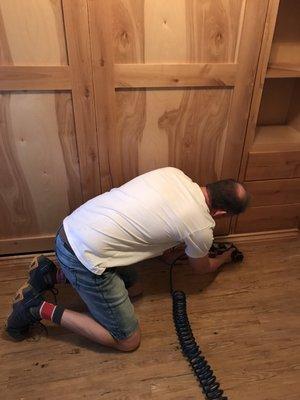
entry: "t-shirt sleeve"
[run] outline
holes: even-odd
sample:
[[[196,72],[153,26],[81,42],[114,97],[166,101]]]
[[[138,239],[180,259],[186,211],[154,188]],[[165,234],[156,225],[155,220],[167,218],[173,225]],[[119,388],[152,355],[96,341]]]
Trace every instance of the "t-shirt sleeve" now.
[[[186,237],[184,241],[186,245],[185,253],[188,257],[195,258],[200,258],[205,257],[208,253],[213,241],[213,233],[211,227],[206,229],[199,230],[190,234]]]

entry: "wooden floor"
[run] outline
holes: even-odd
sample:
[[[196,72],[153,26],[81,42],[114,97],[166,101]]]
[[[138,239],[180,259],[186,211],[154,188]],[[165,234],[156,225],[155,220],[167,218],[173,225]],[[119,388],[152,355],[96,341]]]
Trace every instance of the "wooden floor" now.
[[[240,245],[246,256],[245,263],[224,268],[217,276],[194,277],[186,266],[179,266],[176,271],[176,287],[185,290],[188,295],[189,316],[196,337],[230,400],[295,400],[300,398],[299,351],[299,265],[300,259],[299,240]],[[145,288],[144,296],[135,303],[143,333],[142,344],[138,350],[130,354],[122,354],[93,344],[56,326],[49,325],[49,335],[35,333],[35,341],[13,343],[3,333],[0,339],[1,359],[0,370],[0,398],[25,400],[48,399],[54,400],[83,399],[119,400],[152,399],[203,399],[191,370],[179,350],[172,323],[171,302],[168,292],[168,269],[155,260],[140,268]],[[11,297],[26,276],[29,257],[0,261],[1,324],[3,325],[9,306]],[[82,309],[82,305],[71,288],[61,286],[59,302],[74,309]]]

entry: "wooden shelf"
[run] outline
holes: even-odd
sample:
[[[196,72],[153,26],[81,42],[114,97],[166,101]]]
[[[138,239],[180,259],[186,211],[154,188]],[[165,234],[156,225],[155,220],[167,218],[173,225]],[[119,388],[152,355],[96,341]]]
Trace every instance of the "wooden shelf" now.
[[[300,177],[300,132],[288,125],[269,125],[267,126],[258,126],[256,132],[256,138],[249,152],[245,181],[291,178],[295,178]]]
[[[271,63],[273,64],[269,64],[266,75],[266,78],[295,78],[300,77],[300,65],[291,64],[285,63]]]
[[[256,129],[256,133],[255,140],[251,149],[251,152],[259,152],[296,151],[300,151],[300,132],[289,125],[269,125],[265,126],[258,126]]]

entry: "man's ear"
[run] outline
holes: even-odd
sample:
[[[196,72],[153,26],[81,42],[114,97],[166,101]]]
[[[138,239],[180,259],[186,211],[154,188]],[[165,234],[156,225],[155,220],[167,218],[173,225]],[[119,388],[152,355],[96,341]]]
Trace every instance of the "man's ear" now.
[[[212,217],[216,218],[219,217],[221,217],[227,215],[227,212],[223,210],[215,210],[211,213]]]

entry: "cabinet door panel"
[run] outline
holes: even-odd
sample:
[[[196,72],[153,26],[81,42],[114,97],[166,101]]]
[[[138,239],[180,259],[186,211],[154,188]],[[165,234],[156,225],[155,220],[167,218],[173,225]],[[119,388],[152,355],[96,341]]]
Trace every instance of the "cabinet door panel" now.
[[[246,0],[233,1],[221,0],[198,1],[190,0],[145,1],[115,0],[109,3],[102,1],[88,1],[98,130],[101,185],[102,191],[117,186],[139,174],[152,169],[168,165],[176,166],[200,184],[227,177],[237,177],[241,159],[242,149],[252,90],[268,1]],[[222,224],[225,233],[229,231],[229,220]]]

